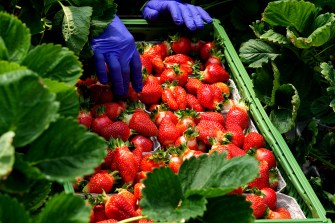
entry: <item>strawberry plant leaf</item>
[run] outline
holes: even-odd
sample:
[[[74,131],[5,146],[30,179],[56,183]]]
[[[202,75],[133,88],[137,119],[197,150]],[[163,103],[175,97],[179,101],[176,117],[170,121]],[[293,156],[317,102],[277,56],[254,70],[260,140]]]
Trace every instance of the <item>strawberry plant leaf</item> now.
[[[323,14],[318,16],[314,21],[312,27],[315,28],[311,34],[307,37],[302,37],[298,34],[288,28],[287,31],[287,36],[289,40],[293,43],[295,47],[303,49],[313,47],[311,46],[317,47],[322,45],[329,41],[333,36],[334,35],[335,23],[335,16],[334,14],[326,13],[328,14]]]
[[[269,43],[266,42],[259,39],[252,39],[245,42],[241,45],[241,46],[239,50],[239,55],[241,59],[241,61],[248,64],[248,67],[255,68],[261,68],[263,64],[275,59],[276,58],[281,55],[274,46]]]
[[[0,135],[11,130],[15,132],[15,135],[13,145],[16,147],[27,145],[35,139],[47,128],[51,121],[56,119],[59,103],[55,99],[55,95],[50,93],[48,89],[43,85],[38,75],[27,69],[10,71],[6,72],[2,67],[1,71],[6,73],[0,73],[0,94],[4,96],[0,100],[0,117],[3,117],[0,121]],[[9,68],[12,66],[5,66]],[[7,64],[5,62],[1,64]]]
[[[3,194],[0,194],[0,222],[13,223],[19,223],[17,222],[23,223],[27,223],[31,222],[31,220],[29,216],[26,212],[21,204],[15,199]]]
[[[294,27],[297,31],[302,32],[309,24],[309,20],[317,10],[314,4],[309,2],[293,0],[287,0],[285,1],[281,1],[269,2],[262,15],[262,20],[273,26]]]
[[[15,149],[12,144],[15,133],[11,131],[9,131],[0,136],[0,180],[8,175],[9,175],[12,170],[14,163],[14,157]]]
[[[260,37],[260,39],[262,39],[268,42],[269,42],[280,45],[287,45],[291,43],[287,40],[286,36],[283,35],[274,31],[275,30],[271,29],[269,30],[268,30],[263,34]]]
[[[258,175],[258,161],[254,158],[249,156],[235,157],[229,160],[225,160],[225,153],[218,154],[216,151],[210,155],[205,154],[198,157],[199,158],[192,157],[188,160],[185,160],[181,166],[178,174],[179,176],[183,192],[186,197],[194,194],[198,194],[207,197],[215,197],[223,195],[240,186],[242,186],[251,181]]]
[[[36,47],[30,51],[22,63],[22,65],[26,66],[37,73],[42,77],[65,82],[71,84],[75,84],[78,79],[82,73],[82,65],[78,59],[73,52],[66,48],[59,45],[49,44],[41,44]]]
[[[16,62],[20,62],[25,56],[29,50],[31,38],[30,37],[30,32],[26,25],[21,22],[18,18],[3,12],[0,12],[0,60],[6,60]]]
[[[299,108],[300,104],[300,100],[299,95],[295,87],[291,84],[284,84],[279,87],[275,94],[276,102],[277,107],[278,105],[278,109],[272,110],[269,116],[270,119],[274,125],[278,130],[281,133],[285,133],[291,130],[294,125],[297,116],[297,112]]]
[[[154,169],[152,173],[147,173],[147,179],[144,180],[145,188],[142,189],[143,197],[140,202],[140,205],[143,209],[141,214],[146,215],[151,219],[159,221],[168,221],[185,219],[186,221],[191,218],[194,218],[198,216],[202,216],[205,210],[206,200],[204,197],[197,195],[191,196],[186,199],[183,195],[181,185],[178,175],[175,175],[171,169],[166,167]]]
[[[28,193],[24,193],[21,197],[21,195],[16,197],[24,206],[27,211],[32,212],[42,207],[45,203],[51,191],[51,182],[46,180],[37,180],[39,181],[34,181],[32,182]]]
[[[37,168],[30,166],[27,162],[23,160],[24,156],[24,154],[20,153],[15,153],[15,161],[13,169],[11,173],[7,178],[6,180],[2,182],[2,186],[1,189],[12,194],[20,194],[20,197],[23,193],[27,193],[29,191],[30,187],[34,181],[35,180],[42,180],[45,178],[42,174]]]
[[[208,203],[206,207],[207,211],[205,213],[203,218],[204,222],[219,223],[226,223],[237,222],[250,223],[254,222],[254,219],[252,211],[250,207],[250,203],[246,201],[244,196],[229,195],[208,199]]]
[[[92,12],[92,7],[88,6],[77,7],[73,6],[66,6],[62,5],[64,13],[62,29],[63,36],[67,47],[68,47],[78,55],[88,40]]]
[[[26,155],[26,159],[31,165],[40,169],[47,179],[54,180],[62,183],[66,181],[73,181],[76,176],[81,176],[93,173],[94,172],[94,168],[101,164],[106,153],[106,144],[104,139],[89,131],[85,127],[80,125],[75,119],[62,117],[50,125],[48,129],[36,140],[32,143],[30,148]]]
[[[47,203],[45,207],[42,211],[37,217],[34,222],[38,223],[42,223],[46,222],[51,223],[66,222],[87,223],[89,219],[90,211],[90,206],[85,205],[85,201],[81,197],[74,194],[68,194],[62,193],[56,195],[50,199]]]
[[[45,78],[44,82],[48,87],[51,92],[56,94],[56,100],[60,102],[60,107],[58,113],[64,116],[66,116],[77,117],[79,110],[79,106],[78,95],[74,87],[73,86],[63,82],[60,82],[53,80]]]

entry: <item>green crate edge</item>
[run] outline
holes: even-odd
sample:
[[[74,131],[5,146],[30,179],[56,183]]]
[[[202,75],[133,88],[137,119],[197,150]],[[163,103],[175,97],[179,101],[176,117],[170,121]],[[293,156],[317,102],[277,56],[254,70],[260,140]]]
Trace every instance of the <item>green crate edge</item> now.
[[[244,100],[248,103],[253,120],[266,139],[267,143],[269,143],[281,165],[291,181],[306,204],[310,209],[314,218],[320,218],[318,219],[304,219],[300,220],[296,219],[294,221],[290,220],[289,222],[319,222],[320,220],[323,222],[332,222],[326,218],[326,212],[323,206],[319,200],[290,150],[282,136],[273,125],[255,94],[252,82],[239,57],[228,36],[223,27],[217,19],[214,23],[215,30],[224,42],[225,46],[224,53],[234,78],[236,84]],[[256,222],[270,222],[263,220],[256,220]],[[276,221],[270,221],[273,222],[278,222]]]
[[[297,199],[297,195],[293,196],[301,207],[304,201],[304,206],[308,208],[308,211],[312,214],[312,218],[300,219],[278,220],[273,220],[259,219],[254,222],[259,223],[263,222],[270,223],[278,223],[289,222],[296,223],[300,222],[331,223],[330,219],[326,218],[326,211],[319,200],[283,138],[271,122],[268,117],[260,102],[256,96],[254,91],[252,82],[234,47],[219,20],[213,18],[214,36],[220,38],[224,44],[224,54],[236,85],[242,98],[248,103],[251,116],[257,127],[262,133],[275,154],[280,164],[282,170],[286,174],[288,179],[293,185],[293,190],[296,190],[302,200]],[[182,30],[170,22],[162,21],[158,21],[153,23],[149,23],[143,19],[121,19],[131,33],[140,33],[144,36],[148,35],[153,36],[154,32],[169,30],[170,28]],[[71,182],[66,182],[63,184],[65,193],[74,193],[74,189]],[[291,187],[288,194],[293,193]],[[157,38],[162,34],[158,32]],[[307,210],[302,210],[306,214]]]

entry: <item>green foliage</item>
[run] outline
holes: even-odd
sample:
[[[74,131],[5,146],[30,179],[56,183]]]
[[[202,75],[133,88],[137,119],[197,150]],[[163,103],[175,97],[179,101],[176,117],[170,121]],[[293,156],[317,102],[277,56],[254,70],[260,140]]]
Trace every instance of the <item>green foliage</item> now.
[[[61,1],[51,0],[30,0],[28,4],[25,0],[10,1],[12,3],[3,5],[3,9],[10,14],[14,14],[28,27],[25,29],[20,29],[16,30],[12,27],[1,26],[7,30],[11,30],[15,38],[7,37],[12,40],[12,46],[8,47],[9,52],[13,48],[18,49],[15,47],[23,44],[16,39],[22,32],[27,32],[27,28],[29,28],[34,45],[38,45],[42,43],[60,43],[67,47],[77,55],[92,55],[90,47],[87,47],[89,39],[93,36],[99,35],[113,19],[116,12],[117,6],[113,0],[90,0],[86,1],[70,0]],[[8,54],[14,60],[20,59],[20,54],[13,54],[10,52]],[[29,49],[22,47],[20,52],[15,52],[23,54]],[[30,37],[24,43],[30,43]],[[0,22],[6,23],[6,20]],[[11,24],[6,25],[10,26]]]
[[[30,30],[17,17],[0,11],[0,92],[2,96],[0,102],[0,222],[88,222],[90,209],[81,198],[73,194],[59,194],[51,188],[53,184],[74,181],[75,177],[93,173],[95,168],[102,162],[106,152],[106,144],[104,139],[89,131],[76,120],[79,110],[77,93],[74,84],[82,73],[82,65],[78,57],[70,49],[57,44],[48,43],[35,46],[30,43]],[[42,5],[33,0],[34,9],[44,13],[49,12],[58,1],[46,1]]]
[[[335,115],[334,106],[335,102],[334,79],[335,81],[334,59],[335,39],[334,32],[335,24],[334,3],[330,1],[313,1],[282,0],[269,2],[262,13],[261,19],[249,25],[256,37],[244,42],[239,49],[239,54],[243,63],[252,71],[252,78],[256,94],[262,103],[273,124],[283,135],[299,163],[303,166],[308,156],[313,160],[317,160],[328,168],[335,169],[334,160],[335,162],[334,145],[335,137],[334,133]]]
[[[251,181],[258,175],[258,161],[254,158],[250,156],[238,157],[228,160],[225,159],[226,153],[219,154],[216,152],[210,155],[206,154],[202,155],[197,158],[193,157],[184,161],[177,175],[168,167],[162,167],[158,169],[154,169],[152,173],[148,173],[147,177],[144,181],[145,187],[142,191],[143,195],[140,204],[143,209],[142,214],[155,221],[180,221],[181,219],[192,222],[192,218],[206,222],[234,222],[238,220],[245,222],[253,222],[253,217],[250,203],[246,202],[245,197],[227,195],[230,191]]]

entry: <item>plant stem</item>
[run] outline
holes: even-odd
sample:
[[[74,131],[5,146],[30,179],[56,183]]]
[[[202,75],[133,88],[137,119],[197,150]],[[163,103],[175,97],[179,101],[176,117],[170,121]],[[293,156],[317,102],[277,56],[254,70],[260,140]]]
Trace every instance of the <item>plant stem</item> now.
[[[128,223],[133,222],[146,218],[146,216],[138,216],[134,217],[126,219],[119,221],[117,222],[120,223]]]
[[[315,153],[311,151],[310,150],[310,155],[314,157],[312,158],[314,158],[320,161],[329,167],[335,170],[335,165],[321,157]]]
[[[223,1],[214,1],[213,3],[200,5],[200,7],[201,7],[205,10],[209,10],[207,9],[217,6],[221,4],[227,3],[233,1],[231,0],[227,0]]]

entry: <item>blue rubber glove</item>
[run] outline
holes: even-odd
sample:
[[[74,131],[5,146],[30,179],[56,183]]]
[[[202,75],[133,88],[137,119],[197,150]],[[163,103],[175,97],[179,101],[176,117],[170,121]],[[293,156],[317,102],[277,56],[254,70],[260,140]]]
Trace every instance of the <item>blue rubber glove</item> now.
[[[91,46],[94,53],[94,61],[98,79],[103,85],[111,81],[114,94],[120,96],[124,96],[128,94],[130,81],[136,93],[142,91],[142,72],[141,70],[142,66],[138,50],[137,50],[135,41],[133,37],[116,14],[115,17],[102,34],[90,41]],[[106,70],[106,63],[108,67],[109,73]]]
[[[204,26],[204,22],[208,23],[212,23],[212,19],[206,11],[200,7],[189,4],[183,3],[177,0],[150,0],[144,7],[142,13],[143,17],[147,20],[156,20],[160,14],[164,14],[169,13],[173,20],[176,25],[181,25],[185,24],[188,29],[192,31],[198,29],[202,29]]]

